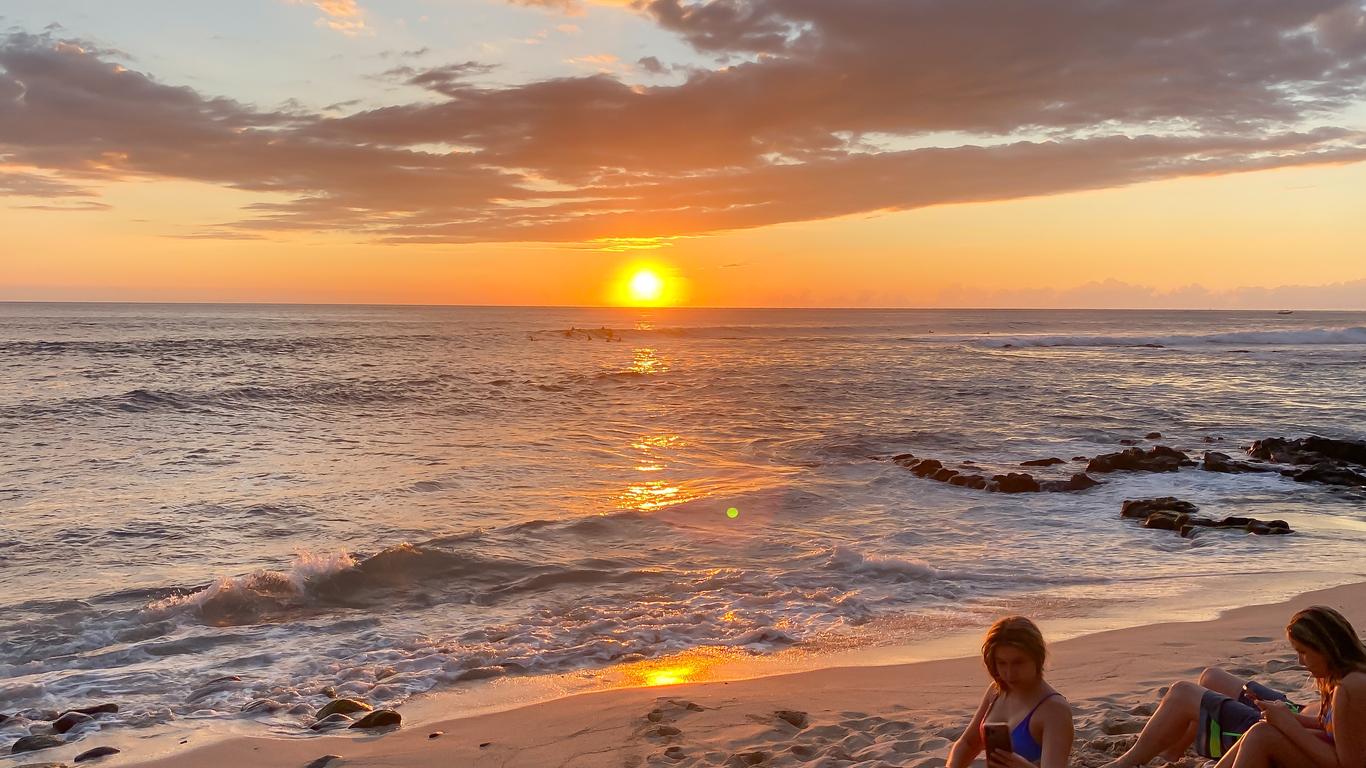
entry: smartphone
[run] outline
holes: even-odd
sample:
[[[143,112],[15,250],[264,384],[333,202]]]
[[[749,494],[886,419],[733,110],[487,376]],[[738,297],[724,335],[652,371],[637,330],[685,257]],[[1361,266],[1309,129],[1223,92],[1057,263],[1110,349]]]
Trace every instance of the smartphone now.
[[[996,750],[1013,753],[1009,723],[1001,722],[988,722],[983,725],[985,740],[985,748],[988,756],[992,755]]]

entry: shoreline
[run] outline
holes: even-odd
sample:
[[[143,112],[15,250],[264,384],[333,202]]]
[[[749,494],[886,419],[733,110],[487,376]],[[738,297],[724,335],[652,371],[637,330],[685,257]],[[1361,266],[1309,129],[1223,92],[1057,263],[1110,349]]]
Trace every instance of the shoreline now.
[[[884,749],[883,762],[926,767],[938,765],[987,680],[978,657],[960,652],[981,640],[977,630],[911,646],[891,646],[821,656],[817,666],[780,671],[773,663],[742,664],[743,672],[765,667],[765,673],[747,676],[723,668],[710,680],[673,683],[665,673],[653,686],[642,680],[593,689],[524,691],[471,711],[467,692],[446,691],[422,696],[401,707],[406,722],[398,731],[378,734],[293,737],[265,735],[243,723],[209,729],[211,743],[178,743],[183,733],[148,736],[130,732],[21,756],[26,762],[64,760],[105,742],[123,748],[123,754],[99,762],[148,768],[190,765],[229,768],[236,765],[302,766],[325,754],[342,755],[332,766],[420,766],[432,763],[515,766],[719,765],[742,753],[764,752],[765,764],[799,766],[835,751],[856,763],[880,758],[861,754]],[[1318,602],[1338,606],[1358,628],[1366,627],[1366,574],[1343,574],[1340,586],[1301,592],[1287,600],[1228,609],[1213,619],[1172,621],[1171,616],[1120,628],[1106,628],[1094,618],[1076,620],[1070,636],[1063,621],[1045,621],[1043,628],[1050,641],[1049,681],[1069,696],[1078,712],[1078,750],[1104,757],[1142,724],[1142,706],[1156,703],[1158,687],[1212,665],[1228,666],[1287,687],[1308,688],[1308,677],[1294,668],[1292,652],[1283,640],[1282,627],[1294,609]],[[773,718],[779,709],[807,712],[811,725],[800,729]]]

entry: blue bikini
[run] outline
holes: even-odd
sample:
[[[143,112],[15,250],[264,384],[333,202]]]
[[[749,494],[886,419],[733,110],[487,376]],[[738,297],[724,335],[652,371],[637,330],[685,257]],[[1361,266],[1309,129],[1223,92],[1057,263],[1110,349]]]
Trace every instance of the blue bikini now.
[[[1041,698],[1025,717],[1011,731],[1011,740],[1013,752],[1033,763],[1038,763],[1042,759],[1043,748],[1033,737],[1029,727],[1033,715],[1041,705],[1051,697],[1061,695],[1055,691]],[[985,743],[985,718],[982,725],[983,743]],[[994,698],[991,707],[996,703]]]

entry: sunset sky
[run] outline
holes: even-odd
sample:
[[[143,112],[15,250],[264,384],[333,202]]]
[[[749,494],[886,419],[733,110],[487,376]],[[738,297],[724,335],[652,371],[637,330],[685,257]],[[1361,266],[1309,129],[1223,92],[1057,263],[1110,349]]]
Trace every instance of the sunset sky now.
[[[593,305],[620,301],[620,285],[644,265],[659,274],[671,302],[697,306],[1366,307],[1366,5],[1360,0],[393,0],[244,0],[232,3],[64,0],[6,0],[0,21],[0,300],[242,301]]]

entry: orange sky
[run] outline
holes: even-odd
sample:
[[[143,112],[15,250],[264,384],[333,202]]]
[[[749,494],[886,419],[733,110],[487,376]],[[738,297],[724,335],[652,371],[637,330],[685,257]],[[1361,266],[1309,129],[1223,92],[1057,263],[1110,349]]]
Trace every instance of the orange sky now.
[[[982,26],[963,4],[862,0],[838,14],[787,0],[746,0],[748,17],[707,16],[696,6],[477,1],[483,26],[459,27],[459,7],[417,16],[365,3],[267,3],[252,18],[180,19],[180,43],[168,43],[109,12],[21,0],[17,29],[0,40],[0,300],[224,301],[591,305],[620,302],[623,275],[646,263],[664,277],[668,301],[695,306],[1125,306],[1366,308],[1366,123],[1359,77],[1304,72],[1366,72],[1366,43],[1341,30],[1366,24],[1366,10],[1342,0],[1271,1],[1241,27],[1204,8],[1110,8],[1103,19],[1066,0],[997,9],[1017,17],[1009,35]],[[1260,33],[1279,43],[1251,52],[1241,43]],[[304,80],[257,77],[287,64]],[[1110,37],[1104,57],[1087,40]]]

